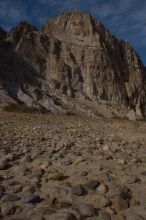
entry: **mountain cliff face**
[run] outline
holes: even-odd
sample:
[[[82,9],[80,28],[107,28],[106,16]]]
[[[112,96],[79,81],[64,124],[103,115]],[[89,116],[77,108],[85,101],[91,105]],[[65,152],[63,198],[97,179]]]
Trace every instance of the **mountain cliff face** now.
[[[7,32],[0,27],[0,41],[4,40],[6,38]]]
[[[91,15],[76,10],[72,10],[51,19],[45,22],[41,31],[26,22],[21,22],[6,35],[4,31],[0,28],[0,84],[3,89],[0,90],[7,94],[7,97],[15,102],[21,101],[30,107],[32,106],[49,111],[65,112],[69,111],[77,113],[94,114],[102,114],[109,117],[115,115],[123,117],[127,116],[131,118],[143,117],[146,113],[146,90],[145,81],[146,71],[139,57],[130,44],[114,36],[100,23],[94,19]],[[3,102],[7,101],[6,97]]]

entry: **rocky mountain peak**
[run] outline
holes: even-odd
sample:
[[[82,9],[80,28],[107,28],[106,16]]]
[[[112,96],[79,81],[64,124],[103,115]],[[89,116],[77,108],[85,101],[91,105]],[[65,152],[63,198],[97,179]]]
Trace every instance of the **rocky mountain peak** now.
[[[97,31],[97,27],[100,23],[96,21],[95,20],[90,14],[76,10],[68,10],[59,16],[54,17],[56,18],[51,19],[46,22],[45,23],[43,27],[43,32],[50,34],[54,34],[52,35],[63,33],[69,33],[76,36],[87,36],[91,35],[95,32]]]
[[[11,29],[8,34],[7,40],[13,42],[16,46],[22,36],[27,34],[28,33],[33,31],[37,31],[37,28],[33,25],[30,24],[26,21],[21,21],[21,22],[17,24],[17,26]]]
[[[26,22],[21,22],[8,33],[7,42],[10,41],[12,45],[5,45],[5,49],[0,51],[3,57],[0,61],[0,68],[3,72],[0,76],[0,84],[4,85],[3,90],[6,90],[15,101],[20,101],[25,103],[26,105],[45,109],[47,111],[57,111],[61,112],[72,111],[76,113],[93,114],[101,114],[105,116],[109,116],[116,115],[122,117],[136,118],[140,118],[146,114],[146,89],[145,68],[140,59],[140,58],[131,45],[123,40],[116,37],[110,32],[99,22],[94,19],[90,14],[74,10],[69,10],[60,15],[46,21],[42,28],[42,31],[38,31],[34,26]]]

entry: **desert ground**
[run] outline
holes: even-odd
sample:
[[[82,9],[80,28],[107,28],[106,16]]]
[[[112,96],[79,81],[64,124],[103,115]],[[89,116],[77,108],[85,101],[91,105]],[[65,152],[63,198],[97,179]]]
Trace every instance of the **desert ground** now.
[[[141,220],[146,219],[146,121],[131,121],[120,119],[93,118],[73,116],[61,116],[41,114],[8,113],[4,112],[0,114],[0,219],[51,220],[78,220],[82,219],[93,220]]]

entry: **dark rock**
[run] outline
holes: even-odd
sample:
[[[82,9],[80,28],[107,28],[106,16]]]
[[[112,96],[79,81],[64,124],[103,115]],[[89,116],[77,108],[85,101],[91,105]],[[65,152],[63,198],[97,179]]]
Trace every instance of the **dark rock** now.
[[[4,194],[4,190],[1,186],[0,188],[0,200],[3,196]]]
[[[103,170],[102,166],[101,165],[97,165],[97,172],[99,172]]]
[[[92,204],[84,204],[80,206],[79,209],[82,216],[86,217],[90,217],[95,215],[95,210]]]
[[[95,189],[100,185],[99,181],[91,179],[91,180],[88,181],[87,184],[88,187],[93,190]]]
[[[23,161],[26,162],[31,162],[32,161],[31,156],[32,155],[26,154],[22,159],[22,163]]]
[[[69,191],[66,189],[59,187],[54,187],[50,189],[51,194],[55,197],[59,197],[62,196],[60,197],[67,195]]]
[[[65,160],[67,161],[63,161],[62,164],[62,165],[67,166],[71,165],[72,163],[72,161],[70,160]]]
[[[146,176],[146,171],[142,171],[141,174],[141,175]]]
[[[139,178],[135,175],[126,175],[128,176],[123,176],[121,180],[122,183],[125,184],[132,184],[137,182],[138,180],[139,182]]]
[[[9,180],[8,183],[8,185],[11,187],[15,186],[20,185],[20,182],[17,181],[12,179],[13,180]]]
[[[18,166],[18,168],[17,168],[19,173],[23,176],[27,175],[28,173],[31,174],[31,172],[27,167],[23,166]]]
[[[82,196],[86,194],[86,192],[85,188],[81,185],[76,185],[72,187],[72,193],[73,195]]]
[[[1,212],[2,216],[6,217],[4,216],[9,215],[10,215],[14,213],[15,209],[15,206],[11,203],[5,203],[1,205]]]
[[[40,215],[50,215],[54,213],[55,211],[51,209],[48,207],[40,207],[38,208],[37,209],[37,213]]]
[[[1,159],[0,162],[0,170],[4,170],[7,169],[8,165],[8,163],[7,159]]]
[[[35,177],[30,180],[32,186],[37,188],[41,187],[41,178]]]
[[[15,201],[19,200],[20,198],[14,194],[6,194],[8,195],[4,195],[2,199],[2,201],[8,202]]]
[[[117,196],[119,196],[123,198],[124,199],[129,199],[130,200],[132,196],[131,195],[131,191],[128,187],[124,186],[119,186],[115,188],[116,189],[110,190],[107,194],[107,195],[109,198],[113,198]]]
[[[111,217],[107,212],[101,211],[99,213],[99,219],[102,220],[111,220]]]
[[[11,153],[6,156],[6,157],[8,160],[9,161],[13,161],[15,159],[15,155]]]
[[[42,175],[46,172],[42,169],[38,169],[34,170],[32,174],[37,177],[42,177]]]
[[[88,174],[88,172],[87,171],[83,171],[79,174],[82,176],[87,176]]]
[[[139,164],[143,162],[142,161],[140,158],[133,158],[131,161],[131,162],[136,164],[139,163]]]
[[[128,209],[129,205],[126,200],[125,200],[119,196],[115,196],[117,197],[114,197],[113,201],[112,199],[113,207],[117,212],[119,211],[122,211]]]
[[[41,201],[40,197],[39,196],[30,194],[30,195],[25,196],[23,199],[24,203],[40,203]]]
[[[100,203],[101,207],[107,207],[112,205],[112,202],[108,199],[105,197],[101,197],[100,199]]]
[[[23,187],[22,185],[17,185],[12,187],[11,186],[10,192],[15,193],[21,192]]]
[[[23,210],[27,211],[34,208],[35,202],[34,204],[32,203],[27,203],[22,206]]]

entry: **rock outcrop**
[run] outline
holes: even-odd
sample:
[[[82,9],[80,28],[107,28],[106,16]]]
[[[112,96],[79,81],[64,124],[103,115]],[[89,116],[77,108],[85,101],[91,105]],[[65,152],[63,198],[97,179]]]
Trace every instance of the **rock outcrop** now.
[[[26,35],[30,32],[35,31],[37,31],[37,28],[34,26],[30,24],[25,21],[21,21],[17,26],[11,29],[7,36],[7,40],[12,42],[13,44],[17,45],[17,44],[21,38],[22,36]]]
[[[4,49],[5,59],[1,54],[0,65],[0,79],[4,84],[9,82],[10,88],[13,81],[17,82],[18,91],[13,92],[13,99],[16,101],[20,100],[27,105],[43,106],[44,109],[54,111],[54,107],[49,106],[57,106],[58,111],[70,111],[89,114],[100,114],[111,117],[113,114],[121,117],[138,118],[145,116],[146,112],[146,98],[145,77],[146,73],[145,68],[138,55],[129,43],[114,36],[100,23],[94,19],[91,15],[76,10],[68,11],[45,22],[40,32],[33,26],[26,22],[22,22],[8,33],[5,42],[1,42],[1,47],[5,46],[8,49]],[[9,96],[12,97],[12,91],[9,91]],[[29,100],[25,96],[29,96]],[[18,92],[21,87],[22,89]]]
[[[0,41],[4,40],[6,38],[7,32],[0,27]]]

